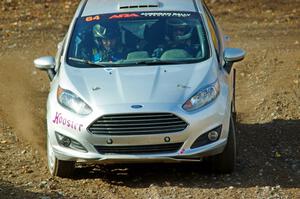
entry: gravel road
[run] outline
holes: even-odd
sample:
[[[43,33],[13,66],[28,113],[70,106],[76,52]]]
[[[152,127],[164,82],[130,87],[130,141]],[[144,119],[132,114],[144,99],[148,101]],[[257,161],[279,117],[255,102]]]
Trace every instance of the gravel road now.
[[[208,171],[204,164],[150,164],[102,166],[98,165],[84,165],[77,169],[73,179],[52,178],[49,174],[46,166],[45,149],[45,106],[49,84],[46,74],[34,69],[32,62],[34,58],[46,55],[54,55],[57,43],[63,38],[78,2],[74,0],[1,0],[0,5],[0,154],[0,199],[29,198],[49,199],[54,198],[136,198],[159,199],[238,198],[278,199],[291,198],[300,198],[300,43],[300,0],[294,0],[240,0],[209,1],[209,6],[226,34],[230,36],[229,46],[244,48],[247,52],[246,59],[235,66],[237,70],[237,101],[238,123],[237,127],[238,153],[237,170],[229,175],[216,175]]]

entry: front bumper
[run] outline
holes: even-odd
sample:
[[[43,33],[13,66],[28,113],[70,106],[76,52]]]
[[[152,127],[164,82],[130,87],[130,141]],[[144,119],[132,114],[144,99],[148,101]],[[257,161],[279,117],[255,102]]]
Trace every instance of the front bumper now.
[[[82,162],[107,164],[122,163],[135,163],[158,162],[176,162],[197,161],[201,161],[202,158],[214,155],[221,153],[224,149],[226,145],[227,140],[223,139],[211,144],[195,149],[184,150],[184,154],[182,149],[175,153],[161,154],[134,155],[101,155],[98,153],[88,152],[90,153],[83,153],[79,152],[59,146],[54,146],[54,152],[57,158],[61,160],[73,161]]]
[[[102,115],[138,112],[139,110],[132,110],[129,104],[116,105],[112,106],[99,107],[100,112],[94,112],[90,115],[85,117],[81,117],[66,110],[56,103],[55,96],[50,94],[48,101],[47,124],[50,143],[53,148],[56,157],[61,160],[84,162],[93,162],[106,164],[113,163],[150,162],[171,162],[194,161],[200,161],[202,158],[222,153],[226,145],[229,128],[229,124],[231,111],[231,100],[228,87],[223,84],[220,95],[214,102],[195,112],[186,112],[179,105],[173,104],[146,104],[141,112],[146,113],[171,113],[178,116],[189,124],[185,130],[175,133],[169,133],[149,135],[129,135],[123,136],[101,135],[91,134],[87,129],[91,123]],[[181,147],[176,152],[166,153],[153,153],[129,155],[127,154],[102,154],[97,151],[95,146],[132,146],[155,145],[167,144],[165,140],[166,137],[170,138],[170,143],[183,143]],[[219,139],[215,142],[195,148],[190,148],[198,137],[214,129],[219,126],[223,126]],[[84,152],[64,147],[58,144],[55,134],[55,131],[79,142],[88,152]],[[114,140],[109,144],[107,140]]]

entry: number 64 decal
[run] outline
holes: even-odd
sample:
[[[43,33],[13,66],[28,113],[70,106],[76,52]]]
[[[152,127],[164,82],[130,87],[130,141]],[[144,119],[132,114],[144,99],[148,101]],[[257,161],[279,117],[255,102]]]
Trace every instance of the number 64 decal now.
[[[96,15],[98,16],[90,16],[85,18],[85,20],[86,22],[90,22],[100,20],[100,16]]]

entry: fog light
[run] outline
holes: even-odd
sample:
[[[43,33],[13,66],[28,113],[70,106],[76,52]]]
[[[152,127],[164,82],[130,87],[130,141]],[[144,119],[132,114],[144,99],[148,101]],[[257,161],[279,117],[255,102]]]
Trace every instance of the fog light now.
[[[208,133],[208,139],[213,142],[217,140],[219,137],[219,133],[216,131],[212,131]]]
[[[68,137],[58,133],[56,133],[57,140],[59,144],[65,147],[69,147],[71,143],[71,138]]]
[[[63,135],[57,132],[55,132],[57,140],[59,144],[59,145],[76,150],[84,152],[89,152],[85,149],[86,148],[82,146],[82,144],[77,141],[73,139]]]
[[[197,138],[194,142],[191,147],[191,149],[197,148],[205,145],[210,144],[217,141],[220,137],[222,131],[222,127],[221,125],[203,134]]]

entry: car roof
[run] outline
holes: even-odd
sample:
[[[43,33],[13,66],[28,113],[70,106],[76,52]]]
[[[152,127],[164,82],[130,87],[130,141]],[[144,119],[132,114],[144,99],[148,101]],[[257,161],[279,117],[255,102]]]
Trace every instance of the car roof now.
[[[198,11],[197,4],[197,0],[87,0],[85,5],[84,3],[82,8],[81,17],[95,15],[99,14],[116,13],[130,12],[153,11],[181,11],[194,12]]]

